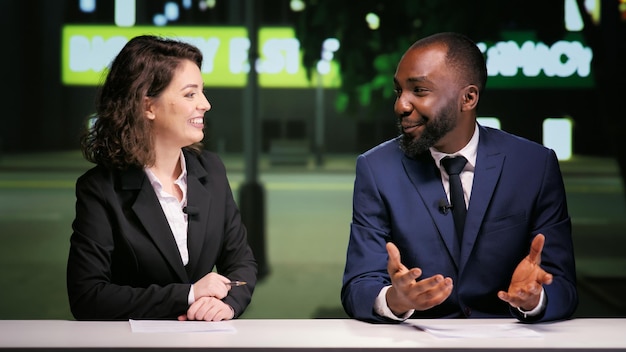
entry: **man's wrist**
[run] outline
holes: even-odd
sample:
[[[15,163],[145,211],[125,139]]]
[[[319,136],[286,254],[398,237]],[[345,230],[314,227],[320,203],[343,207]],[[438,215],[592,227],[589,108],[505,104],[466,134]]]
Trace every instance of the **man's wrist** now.
[[[542,288],[539,301],[536,307],[531,310],[527,311],[521,308],[522,307],[517,307],[517,310],[521,313],[524,318],[526,318],[538,315],[544,311],[546,303],[545,294],[545,292],[543,288]]]
[[[391,287],[391,285],[382,288],[380,292],[375,301],[374,308],[375,313],[383,317],[398,321],[403,321],[409,318],[414,312],[414,310],[410,310],[404,314],[400,316],[396,315],[389,307],[386,297],[387,292]]]

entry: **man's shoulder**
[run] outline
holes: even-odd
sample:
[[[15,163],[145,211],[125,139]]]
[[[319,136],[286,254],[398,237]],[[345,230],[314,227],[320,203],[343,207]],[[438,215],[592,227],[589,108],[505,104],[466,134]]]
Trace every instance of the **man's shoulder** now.
[[[356,164],[357,170],[364,168],[370,169],[371,171],[382,172],[388,172],[397,168],[401,164],[405,154],[400,147],[398,138],[394,138],[381,143],[361,154],[357,157]]]
[[[400,136],[395,138],[385,141],[375,146],[361,154],[362,157],[371,158],[387,158],[396,155],[400,156],[404,154],[400,148],[399,141]]]
[[[513,134],[509,132],[494,128],[488,127],[481,127],[481,137],[479,137],[485,141],[485,143],[491,146],[496,146],[500,149],[504,149],[504,151],[520,151],[546,153],[550,149],[539,143],[518,135]]]

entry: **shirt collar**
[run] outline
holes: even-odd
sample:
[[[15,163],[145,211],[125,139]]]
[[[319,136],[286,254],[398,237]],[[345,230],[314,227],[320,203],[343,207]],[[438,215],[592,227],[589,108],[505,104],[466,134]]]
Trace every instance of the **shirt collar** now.
[[[477,155],[477,150],[479,138],[479,127],[476,123],[474,132],[470,140],[467,145],[460,150],[454,153],[450,154],[443,153],[432,147],[430,149],[431,154],[438,168],[442,167],[440,163],[443,158],[447,156],[456,156],[460,155],[464,156],[467,160],[467,164],[473,169],[475,166]]]
[[[179,185],[182,191],[183,195],[182,199],[184,204],[186,204],[187,194],[187,171],[184,153],[183,153],[181,149],[180,159],[181,167],[181,173],[177,179],[176,179],[175,183]],[[162,189],[162,184],[160,181],[149,168],[144,168],[146,174],[151,184],[154,189],[160,192]]]

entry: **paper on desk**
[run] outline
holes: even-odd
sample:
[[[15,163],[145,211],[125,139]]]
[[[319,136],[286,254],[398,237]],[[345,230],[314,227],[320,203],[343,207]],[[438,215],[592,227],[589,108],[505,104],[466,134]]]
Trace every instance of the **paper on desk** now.
[[[423,324],[410,324],[417,328],[439,338],[535,338],[543,336],[538,332],[516,323],[506,324],[445,324],[439,324],[433,323]]]
[[[236,332],[236,329],[228,322],[187,321],[163,320],[135,320],[131,319],[129,321],[132,333],[164,333],[171,332],[176,333],[199,332]]]

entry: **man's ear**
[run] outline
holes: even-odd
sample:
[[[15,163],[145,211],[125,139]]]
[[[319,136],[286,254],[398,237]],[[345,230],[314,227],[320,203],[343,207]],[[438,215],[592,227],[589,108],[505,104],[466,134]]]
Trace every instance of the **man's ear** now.
[[[155,114],[153,110],[153,107],[151,98],[147,97],[144,97],[144,114],[146,118],[150,120],[154,120],[155,118]]]
[[[479,97],[479,91],[477,86],[473,85],[469,85],[462,90],[462,96],[461,101],[462,111],[467,111],[476,109],[478,103]]]

